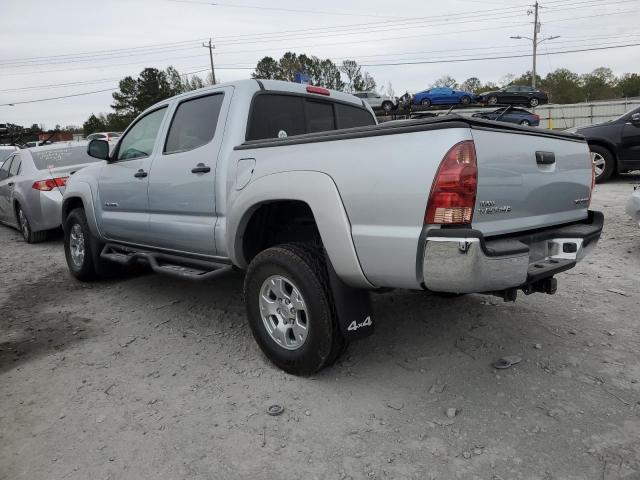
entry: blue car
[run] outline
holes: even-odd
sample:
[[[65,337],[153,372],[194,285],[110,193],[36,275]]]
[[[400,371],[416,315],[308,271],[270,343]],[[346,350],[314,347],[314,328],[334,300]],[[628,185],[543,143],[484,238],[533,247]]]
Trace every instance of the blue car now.
[[[521,108],[511,107],[504,107],[488,112],[484,112],[473,114],[472,117],[481,118],[509,123],[519,124],[525,126],[539,126],[540,120],[540,116]]]
[[[427,107],[434,105],[454,105],[459,104],[468,105],[476,101],[476,97],[473,93],[447,88],[434,88],[417,93],[413,96],[412,103],[414,105],[421,105]]]

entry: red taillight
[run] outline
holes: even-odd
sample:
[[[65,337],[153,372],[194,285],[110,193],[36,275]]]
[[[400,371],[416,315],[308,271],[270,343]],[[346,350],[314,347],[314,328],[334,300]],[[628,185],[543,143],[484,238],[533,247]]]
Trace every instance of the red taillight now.
[[[458,143],[447,152],[438,169],[430,194],[425,219],[425,224],[471,224],[476,197],[477,187],[477,166],[475,148],[473,141],[469,140]]]
[[[539,121],[540,117],[538,114],[533,114],[532,116],[534,117],[536,121]]]
[[[310,85],[306,87],[306,91],[309,93],[319,94],[321,95],[330,96],[330,91],[327,89],[320,87],[312,86]]]
[[[32,188],[41,191],[50,191],[58,187],[64,187],[69,177],[58,177],[55,178],[37,181],[33,183]]]

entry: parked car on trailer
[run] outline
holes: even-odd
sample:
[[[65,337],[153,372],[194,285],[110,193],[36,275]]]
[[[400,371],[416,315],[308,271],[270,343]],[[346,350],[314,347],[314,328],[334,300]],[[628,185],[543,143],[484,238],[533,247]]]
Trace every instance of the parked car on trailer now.
[[[382,110],[387,113],[388,113],[394,110],[398,107],[398,98],[380,94],[380,93],[373,91],[368,92],[357,92],[353,94],[357,97],[360,98],[366,102],[375,110]]]
[[[412,104],[428,107],[432,105],[455,105],[457,104],[468,105],[476,101],[476,97],[474,93],[447,88],[431,88],[431,89],[416,93],[413,97]]]
[[[79,145],[67,146],[55,145],[19,150],[10,155],[0,167],[0,222],[19,229],[27,243],[36,243],[44,240],[49,230],[60,227],[62,198],[68,177],[85,166],[99,161],[86,154],[86,142]]]
[[[548,97],[547,93],[529,86],[516,85],[512,85],[503,88],[497,91],[486,92],[479,95],[478,98],[479,102],[491,105],[507,104],[516,105],[525,105],[532,107],[548,103]]]
[[[578,136],[453,115],[378,124],[370,107],[354,96],[322,88],[278,81],[242,80],[201,89],[161,101],[141,114],[125,132],[111,155],[106,141],[92,140],[88,147],[90,154],[108,162],[86,167],[68,180],[62,211],[65,255],[70,272],[83,282],[99,278],[115,268],[145,260],[155,272],[191,279],[212,279],[235,268],[245,270],[244,296],[249,326],[260,348],[276,365],[293,374],[309,374],[334,362],[350,340],[372,333],[374,318],[368,292],[387,287],[451,293],[485,292],[515,301],[518,291],[555,293],[556,275],[575,266],[597,244],[603,226],[603,214],[588,210],[592,189],[592,166],[586,141]]]
[[[515,107],[508,106],[506,107],[502,107],[490,112],[481,112],[473,114],[471,117],[517,124],[525,126],[539,126],[540,120],[539,115],[530,112],[524,109]]]
[[[596,175],[596,182],[600,183],[609,179],[613,174],[640,169],[640,106],[622,115],[616,119],[601,123],[568,129],[569,132],[576,133],[585,137],[589,145]]]

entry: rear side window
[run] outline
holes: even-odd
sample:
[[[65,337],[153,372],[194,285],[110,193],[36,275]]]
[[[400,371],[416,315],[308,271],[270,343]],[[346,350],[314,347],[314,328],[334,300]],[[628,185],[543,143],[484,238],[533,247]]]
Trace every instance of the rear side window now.
[[[307,133],[312,133],[332,130],[336,129],[333,107],[332,103],[310,101],[306,101],[306,105]]]
[[[54,148],[38,151],[31,151],[34,165],[36,169],[41,170],[97,162],[101,160],[88,156],[86,149],[86,145],[70,146],[60,148]]]
[[[215,94],[186,101],[179,104],[175,113],[168,133],[164,153],[172,153],[191,150],[211,142],[214,136],[223,99],[223,94]]]
[[[281,95],[259,95],[254,100],[250,122],[247,136],[247,140],[253,140],[273,138],[282,138],[294,135],[298,135],[306,133],[305,123],[304,102],[304,97]]]
[[[335,104],[336,114],[338,121],[338,128],[342,129],[347,128],[375,125],[376,123],[373,117],[369,111],[364,109],[342,104]]]
[[[9,171],[10,176],[14,176],[18,174],[20,170],[21,163],[21,159],[19,155],[15,155]]]
[[[256,140],[274,138],[285,138],[290,136],[360,126],[375,125],[374,117],[366,109],[334,102],[316,100],[301,96],[274,94],[260,94],[254,100],[251,111],[246,140]]]

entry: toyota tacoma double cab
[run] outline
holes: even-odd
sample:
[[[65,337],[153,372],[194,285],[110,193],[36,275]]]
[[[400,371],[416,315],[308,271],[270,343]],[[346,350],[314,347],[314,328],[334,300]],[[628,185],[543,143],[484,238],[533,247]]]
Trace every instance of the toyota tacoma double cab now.
[[[211,280],[235,268],[245,272],[244,299],[250,328],[261,349],[274,364],[293,374],[310,374],[333,362],[351,340],[371,334],[375,323],[369,292],[397,288],[457,294],[486,293],[514,301],[518,293],[556,292],[556,275],[575,266],[597,243],[603,226],[603,214],[589,210],[594,175],[588,147],[582,137],[478,119],[449,116],[377,124],[370,106],[352,95],[317,87],[276,81],[245,80],[213,86],[173,97],[145,110],[126,130],[110,153],[109,143],[95,139],[88,144],[88,154],[105,161],[80,170],[68,179],[62,207],[65,255],[71,274],[88,282],[140,261],[156,272],[193,280]]]

